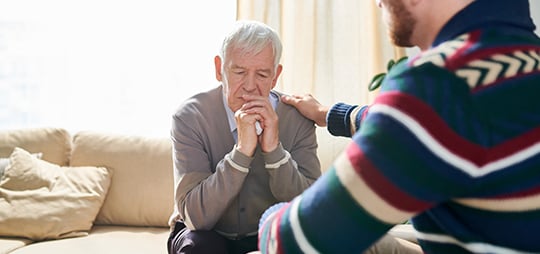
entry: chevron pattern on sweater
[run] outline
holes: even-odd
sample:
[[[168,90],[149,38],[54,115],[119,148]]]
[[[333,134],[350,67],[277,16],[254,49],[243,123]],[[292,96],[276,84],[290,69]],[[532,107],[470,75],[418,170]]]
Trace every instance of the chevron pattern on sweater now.
[[[464,79],[471,89],[488,86],[497,82],[503,79],[510,78],[531,73],[536,71],[540,71],[540,57],[539,52],[532,50],[524,51],[520,49],[509,54],[496,54],[483,59],[473,60],[456,71],[456,75]]]
[[[419,66],[426,63],[431,63],[437,66],[445,67],[446,61],[448,57],[454,55],[457,51],[465,46],[469,38],[469,34],[465,34],[459,37],[454,40],[446,42],[431,50],[424,52],[417,57],[419,58],[414,59],[412,63],[413,66]]]
[[[507,78],[511,78],[528,74],[535,72],[540,71],[540,49],[528,49],[516,48],[515,51],[504,54],[499,53],[485,56],[467,62],[453,70],[457,76],[463,79],[469,86],[472,89],[489,86]],[[443,43],[437,47],[422,53],[420,56],[412,61],[412,66],[419,66],[428,63],[444,68],[448,68],[448,62],[451,57],[468,45],[471,38],[471,34],[464,34],[454,40]]]

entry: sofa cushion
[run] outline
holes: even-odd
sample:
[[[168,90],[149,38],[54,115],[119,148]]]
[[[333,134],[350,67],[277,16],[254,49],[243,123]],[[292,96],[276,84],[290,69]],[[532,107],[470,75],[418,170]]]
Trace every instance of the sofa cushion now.
[[[71,136],[65,129],[57,128],[28,128],[30,129],[8,130],[4,130],[0,131],[0,158],[6,158],[10,156],[15,147],[20,147],[32,153],[42,153],[42,159],[61,166],[67,166],[69,162],[69,158],[71,151]]]
[[[113,170],[114,175],[110,189],[105,201],[96,219],[96,224],[106,224],[140,226],[166,226],[173,207],[173,173],[171,149],[169,138],[163,138],[132,136],[89,131],[83,131],[74,135],[71,162],[71,166],[83,166],[88,165],[103,166]]]
[[[5,254],[10,253],[15,250],[23,247],[33,242],[32,240],[23,238],[0,238],[0,254]]]
[[[111,181],[111,173],[104,167],[62,167],[37,158],[21,148],[15,148],[3,175],[0,179],[0,235],[14,237],[24,237],[35,240],[54,239],[85,235],[91,228],[94,220],[104,200]]]
[[[87,237],[56,240],[33,243],[10,253],[11,254],[34,254],[38,253],[63,254],[67,253],[86,254],[114,254],[122,253],[139,254],[167,254],[166,244],[169,233],[168,228],[119,226],[94,226]]]

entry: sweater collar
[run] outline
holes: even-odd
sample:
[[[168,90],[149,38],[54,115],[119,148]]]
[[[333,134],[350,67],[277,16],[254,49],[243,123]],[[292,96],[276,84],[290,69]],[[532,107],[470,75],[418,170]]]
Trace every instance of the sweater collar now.
[[[529,0],[474,0],[471,4],[460,11],[446,23],[437,36],[432,46],[434,47],[444,42],[460,35],[480,28],[484,28],[492,26],[496,26],[500,29],[513,29],[517,31],[521,30],[521,32],[534,33],[535,27],[530,14]]]

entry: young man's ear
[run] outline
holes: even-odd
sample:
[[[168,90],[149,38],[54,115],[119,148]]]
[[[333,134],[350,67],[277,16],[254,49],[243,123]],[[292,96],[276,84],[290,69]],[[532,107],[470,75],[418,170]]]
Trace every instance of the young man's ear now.
[[[222,70],[222,62],[220,56],[216,56],[214,57],[215,71],[215,75],[217,80],[221,82],[223,77],[221,72]]]

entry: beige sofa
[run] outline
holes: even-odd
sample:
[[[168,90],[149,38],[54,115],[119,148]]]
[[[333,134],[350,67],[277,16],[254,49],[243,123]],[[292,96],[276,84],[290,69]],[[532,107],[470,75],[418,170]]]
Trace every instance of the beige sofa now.
[[[8,130],[0,131],[0,160],[11,162],[0,178],[0,253],[22,254],[27,253],[167,253],[166,245],[169,229],[167,222],[173,206],[173,184],[171,146],[169,138],[154,138],[85,131],[74,133],[58,128],[36,128],[34,129]]]
[[[170,138],[154,138],[87,131],[72,134],[61,128],[37,128],[16,130],[0,131],[0,165],[7,160],[11,162],[0,177],[0,254],[70,253],[85,254],[129,253],[154,254],[167,253],[166,246],[169,230],[167,223],[173,206],[173,177]],[[390,234],[398,237],[399,244],[410,248],[412,253],[419,250],[414,235],[414,231],[410,225],[398,225],[391,230]],[[52,171],[57,173],[52,177],[46,175]],[[394,253],[383,249],[381,253]],[[50,193],[60,192],[55,196]]]

